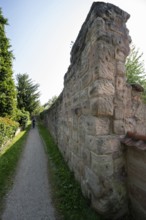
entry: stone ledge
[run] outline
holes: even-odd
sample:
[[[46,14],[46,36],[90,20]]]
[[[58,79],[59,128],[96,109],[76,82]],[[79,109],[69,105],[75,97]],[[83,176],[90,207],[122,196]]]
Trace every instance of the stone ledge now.
[[[146,135],[142,135],[137,133],[131,132],[130,131],[128,132],[127,133],[125,137],[121,139],[121,143],[125,144],[126,146],[135,147],[141,150],[146,151]]]

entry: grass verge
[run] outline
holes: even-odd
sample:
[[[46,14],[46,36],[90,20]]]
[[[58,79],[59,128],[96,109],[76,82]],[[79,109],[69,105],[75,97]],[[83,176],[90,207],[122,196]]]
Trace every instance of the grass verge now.
[[[73,174],[69,169],[61,154],[48,131],[40,122],[39,124],[39,132],[43,139],[45,143],[46,150],[49,158],[49,170],[51,179],[51,183],[53,191],[52,195],[57,210],[59,214],[59,215],[63,217],[60,219],[67,220],[100,220],[103,219],[99,216],[97,214],[89,205],[89,201],[85,199],[82,195],[80,187],[78,183],[75,179]]]
[[[17,164],[25,142],[28,131],[30,128],[30,124],[26,129],[25,131],[21,131],[12,141],[12,142],[5,147],[0,153],[0,213],[1,213],[3,208],[4,202],[4,198],[6,194],[10,188],[13,182],[13,177],[15,170]]]

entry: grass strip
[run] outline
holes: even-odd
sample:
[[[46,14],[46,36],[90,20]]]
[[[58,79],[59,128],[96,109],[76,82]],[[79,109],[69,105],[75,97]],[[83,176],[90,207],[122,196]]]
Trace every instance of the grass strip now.
[[[55,205],[59,215],[63,217],[60,219],[67,220],[101,220],[102,218],[91,208],[88,200],[83,197],[79,183],[75,180],[73,172],[70,171],[59,150],[58,149],[57,145],[54,143],[53,139],[46,128],[40,122],[39,125],[39,132],[43,139],[49,159],[49,169],[51,180],[51,185],[53,189],[53,194],[52,194]]]
[[[15,172],[16,166],[18,163],[18,161],[24,145],[28,131],[30,127],[29,125],[25,131],[21,131],[16,137],[15,136],[11,143],[6,146],[0,153],[0,212],[1,214],[4,203],[4,199],[6,194],[10,188],[13,182],[13,177]]]

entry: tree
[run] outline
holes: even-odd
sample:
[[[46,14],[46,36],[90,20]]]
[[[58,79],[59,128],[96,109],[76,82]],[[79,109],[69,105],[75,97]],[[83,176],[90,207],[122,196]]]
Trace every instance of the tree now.
[[[126,63],[126,69],[127,81],[131,84],[133,83],[137,83],[141,85],[145,88],[146,88],[145,78],[145,74],[144,63],[142,60],[142,56],[143,54],[138,52],[140,51],[134,47],[136,46],[132,45],[131,49],[130,54],[127,58]]]
[[[16,89],[13,78],[12,64],[13,56],[12,51],[10,51],[10,45],[9,40],[6,36],[5,31],[5,25],[7,25],[7,19],[4,18],[2,14],[2,10],[0,8],[0,116],[7,116],[11,117],[13,114],[16,107]]]
[[[40,93],[38,92],[39,84],[34,84],[32,80],[30,79],[28,74],[24,73],[26,74],[18,74],[16,77],[17,83],[16,88],[17,86],[17,96],[18,108],[21,110],[25,109],[23,110],[27,111],[32,115],[34,111],[38,108],[39,104],[39,101]]]
[[[142,59],[142,57],[143,53],[139,53],[139,50],[134,47],[136,46],[132,45],[130,53],[126,61],[126,69],[127,81],[131,84],[137,83],[141,85],[143,87],[144,91],[142,95],[142,98],[145,103],[146,103],[146,77],[145,72],[144,63]]]
[[[40,105],[42,104],[40,103],[39,102],[37,107],[33,113],[34,115],[38,115],[45,110],[44,106]]]
[[[58,97],[56,95],[54,96],[50,99],[49,99],[47,103],[44,104],[44,108],[47,109],[49,109],[54,103],[57,99]]]

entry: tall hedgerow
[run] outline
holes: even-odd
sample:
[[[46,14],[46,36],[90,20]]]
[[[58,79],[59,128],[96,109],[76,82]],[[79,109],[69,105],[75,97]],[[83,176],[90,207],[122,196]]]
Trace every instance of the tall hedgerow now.
[[[4,117],[9,116],[11,117],[13,114],[16,107],[16,90],[13,78],[12,64],[13,58],[13,54],[11,50],[10,51],[11,46],[9,40],[6,36],[5,30],[5,26],[8,25],[7,19],[5,19],[2,13],[2,11],[0,8],[0,116]]]

